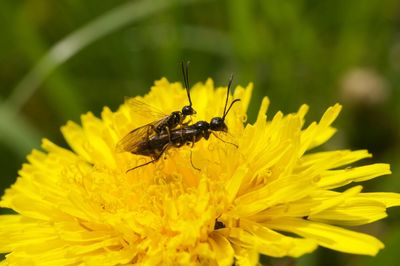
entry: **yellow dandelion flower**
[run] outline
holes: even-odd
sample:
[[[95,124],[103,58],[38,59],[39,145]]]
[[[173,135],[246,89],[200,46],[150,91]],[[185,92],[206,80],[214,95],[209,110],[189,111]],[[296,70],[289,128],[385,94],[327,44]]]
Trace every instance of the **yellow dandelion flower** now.
[[[265,116],[270,101],[264,97],[255,124],[244,124],[252,90],[251,83],[247,88],[237,87],[233,97],[242,99],[232,109],[226,119],[230,133],[220,136],[225,142],[212,135],[209,140],[201,140],[192,147],[171,148],[159,161],[126,173],[128,169],[148,161],[146,157],[116,151],[116,143],[131,130],[149,122],[147,118],[132,111],[131,107],[124,103],[115,113],[106,107],[98,119],[91,112],[82,116],[82,126],[69,121],[61,130],[72,151],[60,147],[45,139],[42,146],[45,151],[34,150],[28,157],[28,163],[24,164],[14,185],[6,191],[0,202],[1,207],[13,209],[17,214],[0,216],[0,253],[8,253],[1,265],[230,265],[257,265],[259,253],[274,257],[290,256],[298,257],[321,246],[342,252],[375,255],[384,245],[374,237],[342,228],[374,222],[386,216],[386,208],[400,205],[400,195],[395,193],[363,193],[360,185],[348,186],[343,190],[337,188],[391,173],[388,164],[375,164],[349,168],[350,163],[372,156],[365,150],[352,151],[344,150],[313,153],[309,150],[326,142],[336,131],[331,126],[342,108],[338,104],[328,108],[319,122],[314,122],[305,127],[304,119],[308,108],[305,104],[295,113],[284,116],[280,111],[269,121]],[[209,120],[223,111],[226,87],[214,89],[213,81],[209,80],[204,84],[196,84],[191,91],[193,104],[198,114],[192,120]],[[161,108],[166,114],[179,109],[188,102],[181,84],[160,79],[142,101]],[[201,171],[194,169],[190,160]],[[238,144],[237,148],[226,141]]]

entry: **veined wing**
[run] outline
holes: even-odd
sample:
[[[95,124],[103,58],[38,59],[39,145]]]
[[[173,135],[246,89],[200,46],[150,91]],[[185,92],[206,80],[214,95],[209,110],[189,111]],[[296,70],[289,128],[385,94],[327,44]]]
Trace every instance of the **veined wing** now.
[[[135,129],[130,132],[119,141],[116,146],[116,152],[122,152],[126,151],[129,152],[134,152],[137,150],[137,146],[147,140],[156,133],[153,130],[166,121],[165,120],[170,116],[164,113],[155,107],[135,98],[129,98],[124,101],[135,113],[147,118],[153,120],[153,121],[145,125],[139,127]]]
[[[163,122],[163,118],[162,120],[155,121],[137,128],[133,130],[123,137],[116,145],[116,151],[119,152],[135,152],[137,149],[138,145],[139,145],[150,138],[150,137],[154,135],[154,128],[158,126],[159,124]]]
[[[129,98],[125,99],[125,104],[126,104],[132,109],[134,113],[138,114],[146,118],[148,118],[155,121],[161,120],[169,115],[167,114],[166,114],[157,108],[142,101],[135,98]]]

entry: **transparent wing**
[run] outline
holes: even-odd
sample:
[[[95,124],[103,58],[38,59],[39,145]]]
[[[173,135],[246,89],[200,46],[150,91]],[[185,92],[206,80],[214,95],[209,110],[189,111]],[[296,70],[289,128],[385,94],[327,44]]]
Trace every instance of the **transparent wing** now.
[[[127,104],[133,111],[135,113],[147,118],[151,117],[151,120],[163,120],[166,116],[167,118],[168,114],[166,114],[157,108],[135,98],[129,98],[125,99],[125,104]]]
[[[163,120],[159,120],[145,125],[137,128],[133,130],[123,137],[116,145],[116,151],[119,152],[135,152],[137,149],[138,145],[145,141],[154,134],[154,128]]]

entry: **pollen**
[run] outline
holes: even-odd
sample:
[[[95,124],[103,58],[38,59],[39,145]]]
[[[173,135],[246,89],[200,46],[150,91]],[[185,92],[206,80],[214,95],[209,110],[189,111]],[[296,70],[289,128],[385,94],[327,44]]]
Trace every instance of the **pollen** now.
[[[105,106],[99,118],[91,113],[81,115],[81,124],[69,122],[60,129],[71,149],[63,148],[44,138],[42,144],[43,151],[33,150],[18,173],[17,181],[6,191],[0,202],[1,207],[14,210],[16,214],[0,216],[0,253],[7,253],[1,265],[133,265],[257,265],[260,253],[272,257],[298,257],[314,251],[320,246],[341,252],[373,256],[385,245],[373,236],[351,230],[351,226],[367,224],[386,218],[386,208],[400,205],[400,194],[384,192],[364,193],[359,183],[391,173],[389,164],[380,163],[349,167],[355,162],[373,156],[365,150],[310,151],[329,140],[337,130],[331,126],[343,108],[338,104],[328,108],[319,121],[306,124],[305,117],[309,107],[303,104],[296,112],[285,115],[279,112],[268,118],[266,114],[269,104],[268,97],[261,101],[257,118],[254,123],[245,123],[253,85],[245,87],[237,86],[228,100],[241,99],[231,109],[225,119],[228,130],[198,141],[192,145],[169,148],[158,161],[130,171],[126,171],[147,162],[152,158],[116,149],[117,143],[132,130],[152,122],[152,116],[137,112],[124,102],[115,112]],[[227,87],[214,87],[212,79],[192,86],[190,93],[196,113],[190,122],[209,121],[214,117],[223,115]],[[133,98],[156,107],[166,115],[187,105],[187,94],[181,83],[172,83],[164,78],[155,83],[147,95]]]

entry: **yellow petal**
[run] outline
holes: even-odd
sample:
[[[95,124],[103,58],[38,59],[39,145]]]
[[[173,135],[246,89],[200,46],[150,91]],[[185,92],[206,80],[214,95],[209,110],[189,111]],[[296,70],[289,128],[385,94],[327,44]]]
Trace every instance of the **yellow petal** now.
[[[296,170],[299,171],[303,171],[310,168],[317,168],[321,171],[327,169],[331,169],[347,165],[365,158],[369,158],[373,156],[366,150],[351,151],[349,150],[339,150],[337,151],[320,152],[309,154],[307,154],[302,157],[298,167]]]
[[[223,236],[215,232],[210,235],[209,241],[216,256],[217,261],[220,266],[226,265],[228,266],[232,265],[234,256],[234,251],[229,241]]]
[[[250,247],[255,249],[259,252],[263,254],[275,257],[291,256],[296,257],[312,252],[317,246],[316,242],[312,240],[285,236],[274,231],[262,225],[245,220],[241,220],[241,229],[235,228],[230,229],[229,236],[236,244],[238,240],[246,247]]]
[[[390,167],[388,164],[371,164],[373,165],[362,166],[353,168],[349,168],[342,170],[334,170],[328,171],[323,175],[318,184],[321,188],[330,189],[338,187],[343,186],[352,182],[359,182],[368,180],[379,176],[391,174]]]
[[[365,234],[359,233],[338,227],[330,225],[308,221],[302,219],[288,218],[283,219],[278,219],[270,221],[264,223],[267,227],[283,231],[294,233],[303,237],[315,240],[320,245],[324,247],[343,252],[366,255],[376,255],[378,251],[385,246],[380,241],[373,237]]]
[[[400,193],[378,192],[374,192],[376,193],[363,193],[358,195],[358,197],[362,199],[378,201],[383,204],[384,204],[386,208],[397,206],[400,206]]]
[[[356,200],[348,199],[345,203],[320,212],[312,215],[308,216],[308,219],[319,222],[344,226],[356,226],[370,223],[384,218],[388,215],[386,213],[386,208],[383,204],[378,201],[370,200]]]
[[[320,145],[324,143],[331,138],[336,131],[337,130],[329,126],[332,124],[339,114],[341,110],[341,105],[337,104],[327,109],[317,126],[315,133],[313,136],[312,140],[307,148],[307,149],[311,149]]]

